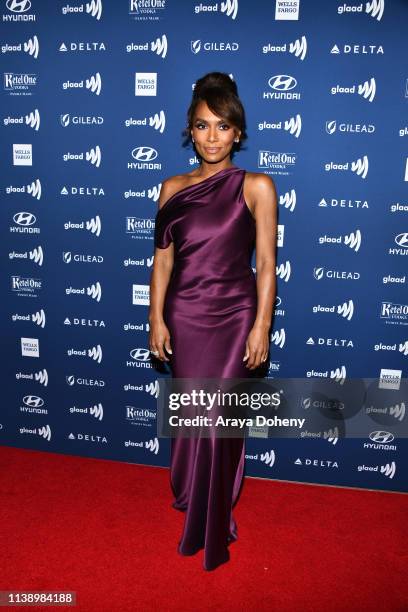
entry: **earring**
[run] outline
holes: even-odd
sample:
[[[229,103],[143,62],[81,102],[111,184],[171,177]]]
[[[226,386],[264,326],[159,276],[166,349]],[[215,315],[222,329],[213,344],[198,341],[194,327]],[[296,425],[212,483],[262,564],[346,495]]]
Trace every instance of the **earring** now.
[[[193,144],[195,141],[193,137],[192,137],[191,137]]]

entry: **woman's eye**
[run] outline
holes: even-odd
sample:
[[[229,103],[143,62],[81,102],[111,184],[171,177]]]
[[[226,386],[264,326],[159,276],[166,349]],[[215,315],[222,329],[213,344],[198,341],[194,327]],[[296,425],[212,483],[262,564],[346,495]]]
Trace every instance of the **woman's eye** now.
[[[227,124],[221,124],[221,125],[220,127],[226,130],[229,129],[230,126]]]
[[[205,127],[205,125],[201,123],[197,124],[196,125],[196,126],[198,129],[202,129],[200,128]]]

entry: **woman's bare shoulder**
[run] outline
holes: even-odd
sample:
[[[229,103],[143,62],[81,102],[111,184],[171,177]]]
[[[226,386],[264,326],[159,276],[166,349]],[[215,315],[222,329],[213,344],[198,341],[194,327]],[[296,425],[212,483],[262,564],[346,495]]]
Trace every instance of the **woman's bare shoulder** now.
[[[275,186],[273,179],[268,175],[263,173],[253,172],[246,171],[246,180],[248,184],[254,186],[256,189],[259,185],[260,188],[270,188]]]
[[[160,193],[159,204],[160,209],[167,201],[171,197],[180,190],[184,188],[188,183],[189,178],[192,176],[190,173],[185,173],[171,176],[166,178],[162,182]]]
[[[245,178],[245,187],[250,199],[253,200],[269,195],[276,194],[276,189],[275,184],[273,180],[270,176],[263,173],[253,172],[248,172],[247,170]]]

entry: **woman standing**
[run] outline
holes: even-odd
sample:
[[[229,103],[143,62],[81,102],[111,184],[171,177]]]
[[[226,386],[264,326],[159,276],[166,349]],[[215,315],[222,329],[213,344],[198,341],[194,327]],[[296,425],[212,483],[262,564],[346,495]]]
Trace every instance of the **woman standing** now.
[[[270,329],[276,289],[276,258],[277,204],[274,183],[267,175],[247,172],[231,163],[231,154],[245,137],[245,113],[235,83],[226,73],[212,72],[197,81],[188,114],[187,132],[201,161],[200,166],[191,172],[168,178],[162,184],[155,228],[155,254],[150,286],[150,350],[159,360],[168,361],[174,378],[248,378],[268,359]],[[187,513],[178,552],[190,556],[204,547],[204,569],[212,570],[229,559],[228,543],[237,539],[237,526],[231,514],[243,481],[244,459],[244,440],[231,438],[175,438],[171,440],[171,485],[175,498],[174,507]],[[256,278],[251,267],[251,258],[256,239]]]

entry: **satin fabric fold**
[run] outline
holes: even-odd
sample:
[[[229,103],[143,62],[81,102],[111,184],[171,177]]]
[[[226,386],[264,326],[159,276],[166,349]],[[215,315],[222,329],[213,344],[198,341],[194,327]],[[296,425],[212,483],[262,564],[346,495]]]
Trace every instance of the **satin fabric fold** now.
[[[256,317],[257,298],[256,279],[251,267],[251,258],[256,236],[255,221],[244,199],[243,188],[245,170],[232,165],[194,185],[184,188],[172,196],[157,213],[155,227],[155,247],[166,248],[172,240],[174,244],[174,265],[165,298],[163,315],[171,337],[172,354],[169,363],[174,378],[248,378],[253,375],[243,361],[246,339]],[[212,570],[229,559],[228,545],[237,539],[237,528],[232,512],[242,486],[244,477],[244,439],[206,437],[171,439],[171,457],[170,480],[175,499],[173,506],[186,513],[183,532],[178,548],[180,554],[191,555],[204,547],[204,569]]]

